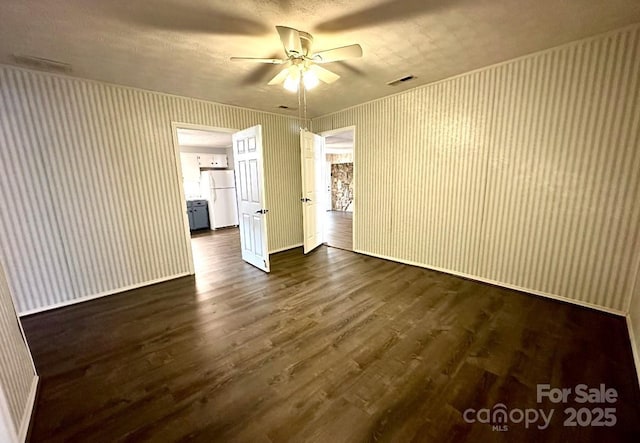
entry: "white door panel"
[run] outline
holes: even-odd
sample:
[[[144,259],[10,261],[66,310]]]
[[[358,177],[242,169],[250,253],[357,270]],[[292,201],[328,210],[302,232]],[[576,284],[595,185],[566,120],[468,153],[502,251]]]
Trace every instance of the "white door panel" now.
[[[248,164],[249,170],[250,196],[250,201],[255,203],[259,203],[261,195],[259,181],[258,164],[257,160],[251,159]]]
[[[236,191],[242,253],[242,259],[266,272],[270,270],[269,266],[266,211],[265,207],[264,190],[264,173],[262,149],[262,130],[260,125],[233,134],[234,158],[236,174]],[[216,192],[220,195],[220,189]]]
[[[304,253],[306,254],[318,246],[323,243],[323,231],[324,209],[323,198],[325,191],[323,171],[323,154],[324,138],[318,135],[301,129],[301,138],[302,192],[303,216],[304,246]]]

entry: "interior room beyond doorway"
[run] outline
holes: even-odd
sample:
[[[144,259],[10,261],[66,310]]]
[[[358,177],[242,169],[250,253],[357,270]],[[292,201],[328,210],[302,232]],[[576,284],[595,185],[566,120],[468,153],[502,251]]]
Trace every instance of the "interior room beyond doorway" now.
[[[232,145],[232,134],[235,130],[189,126],[176,128],[176,138],[180,156],[181,180],[188,222],[194,266],[196,274],[201,273],[210,261],[211,251],[206,250],[207,242],[202,240],[202,236],[210,236],[222,229],[237,229],[238,223],[237,199],[235,187],[234,164],[234,155]]]
[[[325,136],[325,173],[326,191],[325,202],[326,206],[325,229],[326,245],[348,250],[353,250],[353,222],[354,200],[354,128],[348,128],[343,131],[332,131]]]

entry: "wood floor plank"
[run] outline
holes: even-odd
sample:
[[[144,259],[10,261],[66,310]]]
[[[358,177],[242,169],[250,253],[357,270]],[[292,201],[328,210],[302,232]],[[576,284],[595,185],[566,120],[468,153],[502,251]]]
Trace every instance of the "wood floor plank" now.
[[[306,256],[298,249],[272,255],[272,273],[268,275],[241,261],[237,228],[193,236],[196,277],[187,277],[24,318],[23,323],[42,382],[31,441],[202,441],[279,442],[444,441],[459,442],[498,441],[636,441],[640,435],[640,397],[624,318],[424,269],[365,256],[336,248],[321,247]],[[563,427],[563,406],[536,402],[536,384],[545,382],[557,387],[572,387],[581,382],[597,388],[601,382],[618,390],[617,424],[614,428]],[[467,408],[491,408],[499,402],[511,408],[554,407],[558,415],[547,430],[532,430],[513,423],[508,432],[493,431],[490,424],[465,422],[462,415]]]
[[[325,229],[326,245],[346,250],[353,250],[353,223],[352,221],[353,213],[344,211],[326,211],[326,225]]]

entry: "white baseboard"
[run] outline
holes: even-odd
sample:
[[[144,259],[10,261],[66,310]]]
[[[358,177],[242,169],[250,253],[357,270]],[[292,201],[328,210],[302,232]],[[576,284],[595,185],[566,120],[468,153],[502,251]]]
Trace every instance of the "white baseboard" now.
[[[636,373],[638,380],[640,386],[640,355],[638,347],[638,343],[635,338],[634,330],[630,315],[626,315],[626,320],[631,344],[633,353],[633,357],[635,365]]]
[[[39,378],[36,374],[32,383],[24,412],[21,420],[18,438],[20,442],[25,442],[26,440],[32,418],[35,411],[35,403],[37,395],[39,380]]]
[[[548,293],[497,281],[477,276],[441,268],[425,265],[426,264],[386,256],[359,250],[353,250],[357,253],[387,260],[401,263],[413,266],[424,268],[457,276],[502,287],[519,291],[577,305],[582,307],[586,307],[604,312],[621,316],[626,316],[626,312],[586,302]]]
[[[297,244],[291,245],[281,248],[269,251],[269,254],[273,254],[296,248],[304,246],[303,245],[303,243],[299,243]]]
[[[110,295],[143,287],[191,275],[189,272],[185,272],[166,277],[140,283],[107,291],[101,293],[85,296],[43,307],[34,309],[19,313],[18,315],[22,317],[67,306],[92,300]]]

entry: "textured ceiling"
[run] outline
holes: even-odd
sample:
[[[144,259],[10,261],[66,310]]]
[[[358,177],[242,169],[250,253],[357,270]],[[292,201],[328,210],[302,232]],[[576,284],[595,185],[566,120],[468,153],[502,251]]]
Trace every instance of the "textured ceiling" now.
[[[297,115],[298,111],[277,109],[278,105],[298,106],[297,97],[278,86],[266,86],[267,81],[278,72],[278,66],[231,62],[229,56],[281,57],[283,52],[274,26],[284,25],[311,32],[315,39],[314,48],[320,50],[360,42],[364,52],[363,59],[325,65],[343,77],[331,85],[322,84],[308,94],[308,117],[314,117],[491,64],[640,21],[640,1],[636,0],[244,0],[237,1],[158,0],[3,0],[0,4],[0,63],[15,64],[14,55],[36,56],[71,64],[71,75],[251,108]],[[387,82],[408,74],[416,75],[416,80],[394,87],[386,86]]]

